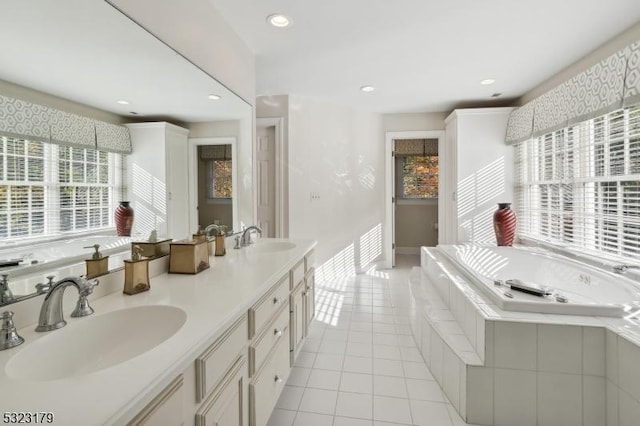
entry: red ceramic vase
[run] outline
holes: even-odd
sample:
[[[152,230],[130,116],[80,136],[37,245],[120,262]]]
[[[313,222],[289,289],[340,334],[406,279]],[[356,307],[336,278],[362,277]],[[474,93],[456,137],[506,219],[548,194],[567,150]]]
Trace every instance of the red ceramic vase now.
[[[512,246],[516,229],[516,216],[514,211],[510,209],[511,203],[498,203],[499,208],[494,212],[493,219],[494,229],[498,246]]]
[[[132,207],[130,207],[130,201],[122,201],[119,205],[115,210],[114,215],[117,233],[118,236],[130,236],[133,222],[134,218],[134,212]]]

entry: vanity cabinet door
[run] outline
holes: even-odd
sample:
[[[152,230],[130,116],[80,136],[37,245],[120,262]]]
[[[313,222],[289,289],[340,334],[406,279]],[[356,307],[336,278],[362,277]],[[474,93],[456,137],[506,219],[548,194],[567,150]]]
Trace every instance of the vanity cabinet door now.
[[[249,399],[250,426],[265,426],[284,387],[290,372],[289,363],[289,345],[286,339],[281,339],[276,345],[267,360],[256,374],[250,383],[249,388]]]
[[[304,280],[292,293],[290,297],[290,332],[291,364],[292,365],[300,350],[303,342],[305,329],[304,300],[304,295],[305,291]]]
[[[184,424],[184,395],[183,376],[181,375],[170,384],[146,407],[133,419],[126,425],[131,426],[140,426],[144,425],[153,426],[176,426]]]
[[[304,309],[305,323],[305,336],[308,335],[308,329],[312,320],[315,315],[315,287],[314,272],[313,268],[307,272],[305,279]]]
[[[246,390],[247,384],[246,369],[246,358],[242,357],[237,361],[218,387],[206,401],[202,405],[196,414],[195,421],[195,426],[246,426],[248,422],[247,416],[245,414],[247,401]]]

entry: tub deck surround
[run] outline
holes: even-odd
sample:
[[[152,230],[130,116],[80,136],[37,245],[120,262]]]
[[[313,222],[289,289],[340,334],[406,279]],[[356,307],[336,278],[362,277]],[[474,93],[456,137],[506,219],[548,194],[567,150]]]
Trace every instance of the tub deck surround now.
[[[635,317],[637,308],[623,318],[508,311],[501,309],[485,291],[478,288],[466,273],[462,273],[450,257],[429,247],[421,249],[421,268],[414,268],[410,276],[410,286],[417,308],[411,323],[414,338],[427,364],[453,405],[467,422],[484,425],[516,424],[521,425],[611,425],[636,424],[640,406],[640,389],[637,364],[640,360],[640,322]]]
[[[623,276],[614,274],[556,254],[526,247],[496,247],[467,244],[468,245],[438,245],[437,254],[443,253],[459,269],[471,279],[482,285],[478,287],[500,308],[507,311],[515,311],[596,316],[623,317],[635,310],[640,310],[640,286],[635,282]],[[513,278],[520,280],[526,284],[535,284],[548,288],[552,294],[545,297],[541,297],[511,290],[506,285],[496,286],[495,280],[504,283]],[[560,303],[555,296],[562,296],[567,299],[564,303]]]
[[[149,305],[168,305],[180,308],[187,313],[186,321],[177,333],[151,350],[125,362],[93,373],[47,382],[32,382],[13,379],[5,368],[10,358],[33,342],[43,338],[55,338],[56,331],[48,333],[37,333],[33,330],[38,318],[34,316],[30,325],[18,331],[27,341],[19,348],[0,352],[0,400],[4,409],[12,411],[54,411],[56,423],[73,424],[80,421],[84,424],[123,424],[137,414],[163,389],[192,364],[195,359],[251,306],[288,271],[294,267],[315,245],[315,241],[291,240],[297,245],[291,250],[266,253],[253,253],[248,250],[229,250],[225,257],[211,257],[211,268],[196,275],[182,275],[162,274],[151,278],[151,291],[132,296],[122,295],[122,284],[118,291],[91,301],[96,316],[127,308]],[[67,329],[88,318],[72,318],[66,313]]]

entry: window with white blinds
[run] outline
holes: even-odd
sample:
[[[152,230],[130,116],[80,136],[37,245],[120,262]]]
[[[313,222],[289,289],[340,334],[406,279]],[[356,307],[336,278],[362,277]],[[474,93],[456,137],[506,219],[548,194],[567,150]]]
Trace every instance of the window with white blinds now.
[[[16,240],[32,237],[49,237],[73,232],[92,231],[112,227],[112,213],[122,194],[122,155],[90,149],[71,147],[2,136],[0,140],[0,240]]]
[[[640,253],[640,105],[611,112],[603,116],[526,141],[515,146],[516,152],[518,234],[522,236],[563,245],[594,253],[605,253],[616,256],[637,258]]]

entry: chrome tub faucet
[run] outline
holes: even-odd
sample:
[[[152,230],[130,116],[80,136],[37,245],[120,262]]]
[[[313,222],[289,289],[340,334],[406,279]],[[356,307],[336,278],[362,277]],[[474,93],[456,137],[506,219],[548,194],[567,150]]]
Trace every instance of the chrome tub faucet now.
[[[75,309],[71,314],[72,317],[81,317],[91,315],[94,311],[89,304],[87,297],[93,292],[93,288],[99,283],[98,280],[88,280],[84,277],[68,277],[50,285],[50,287],[45,297],[41,308],[38,325],[35,330],[39,332],[49,331],[64,327],[67,324],[63,317],[63,307],[62,302],[65,289],[70,286],[74,286],[78,290],[79,296]]]
[[[628,269],[640,269],[640,266],[636,265],[629,265],[623,264],[621,265],[617,265],[613,266],[613,272],[618,274],[622,274],[626,273]]]

